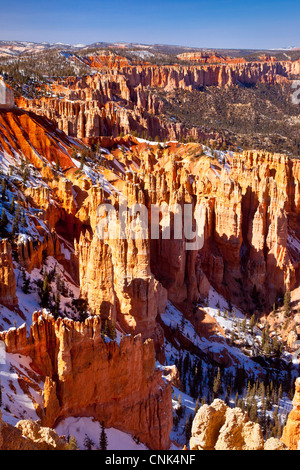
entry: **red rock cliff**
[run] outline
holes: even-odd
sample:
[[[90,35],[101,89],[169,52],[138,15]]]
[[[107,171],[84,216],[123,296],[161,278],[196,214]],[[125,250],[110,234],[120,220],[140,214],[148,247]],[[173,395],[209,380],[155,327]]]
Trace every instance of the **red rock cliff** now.
[[[167,449],[170,444],[169,436],[172,426],[172,406],[170,385],[162,379],[161,371],[155,370],[155,356],[153,343],[150,339],[143,343],[141,336],[125,336],[119,343],[111,341],[107,343],[101,338],[101,321],[99,317],[90,317],[83,323],[59,318],[56,322],[51,315],[35,313],[28,338],[25,326],[18,329],[0,333],[0,339],[5,342],[7,352],[25,355],[32,359],[32,367],[45,379],[44,398],[44,408],[41,413],[43,425],[53,427],[59,420],[68,416],[92,416],[100,421],[104,421],[106,427],[114,427],[134,435],[152,449]]]

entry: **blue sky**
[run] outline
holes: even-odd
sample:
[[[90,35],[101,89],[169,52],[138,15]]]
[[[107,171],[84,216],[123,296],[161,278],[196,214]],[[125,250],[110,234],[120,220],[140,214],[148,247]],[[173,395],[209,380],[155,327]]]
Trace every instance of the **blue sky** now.
[[[57,42],[76,44],[88,44],[99,41],[115,42],[120,41],[131,42],[170,44],[198,47],[225,48],[276,48],[300,45],[300,4],[299,0],[278,1],[274,0],[254,0],[250,2],[233,0],[188,0],[184,1],[172,0],[154,0],[146,2],[135,0],[81,0],[53,0],[45,2],[33,0],[1,1],[0,28],[0,39]]]

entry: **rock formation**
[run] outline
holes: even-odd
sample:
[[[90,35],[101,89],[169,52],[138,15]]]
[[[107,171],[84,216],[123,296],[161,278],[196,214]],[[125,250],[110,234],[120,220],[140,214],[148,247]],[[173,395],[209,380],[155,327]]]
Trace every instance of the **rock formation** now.
[[[264,450],[271,450],[269,451],[278,450],[288,450],[288,448],[280,439],[276,438],[269,438],[269,439],[265,441],[264,448]]]
[[[221,399],[215,399],[211,405],[204,405],[200,407],[194,419],[192,427],[192,436],[190,440],[190,450],[287,450],[287,447],[277,439],[269,439],[264,443],[263,436],[259,424],[250,421],[246,413],[239,408],[229,408]]]
[[[239,84],[252,85],[259,83],[277,84],[287,82],[300,72],[300,61],[294,62],[258,62],[198,65],[194,66],[123,66],[115,65],[101,69],[101,74],[84,77],[71,77],[52,83],[52,92],[60,96],[59,100],[55,97],[30,100],[24,98],[18,99],[18,106],[27,110],[31,110],[56,122],[57,126],[67,134],[80,138],[91,138],[101,136],[116,136],[122,133],[126,134],[135,131],[140,134],[145,133],[153,138],[157,136],[162,140],[166,138],[175,140],[181,137],[206,138],[204,130],[196,127],[188,129],[180,122],[175,123],[170,120],[162,120],[160,115],[163,104],[151,90],[156,88],[166,91],[178,89],[191,91],[198,90],[204,86],[226,87]],[[96,59],[85,59],[95,65]],[[216,138],[217,133],[210,133],[210,136]],[[101,61],[100,55],[97,61]]]
[[[16,295],[16,283],[13,265],[12,252],[11,245],[7,239],[2,239],[0,242],[0,303],[9,306],[16,306],[18,302]]]
[[[2,419],[2,413],[0,409],[0,450],[66,450],[67,442],[52,429],[46,427],[42,427],[38,422],[34,422],[30,420],[24,420],[20,421],[14,426],[4,422]]]
[[[100,422],[104,421],[106,427],[114,427],[134,435],[152,449],[166,449],[170,446],[169,436],[172,426],[172,412],[171,389],[169,383],[164,381],[160,371],[155,369],[155,358],[154,343],[150,340],[143,342],[140,336],[126,336],[119,342],[105,342],[101,337],[101,321],[99,316],[91,317],[82,323],[60,318],[56,321],[51,315],[35,313],[28,338],[26,326],[6,332],[0,333],[1,340],[5,342],[7,352],[29,356],[32,361],[31,367],[45,380],[44,397],[44,406],[40,413],[43,425],[53,427],[59,420],[68,416],[92,416]],[[84,393],[81,392],[84,383]]]
[[[44,164],[48,162],[54,165],[59,161],[59,166],[63,169],[74,167],[73,163],[68,152],[70,150],[71,144],[68,137],[59,132],[52,122],[40,118],[38,115],[27,112],[17,108],[9,110],[0,110],[0,123],[1,127],[0,140],[0,150],[10,155],[21,154],[24,159],[28,159],[41,173],[44,176],[52,179],[53,175],[49,165]]]
[[[300,380],[298,377],[295,382],[295,393],[293,401],[293,408],[288,417],[287,423],[283,430],[282,441],[290,450],[299,450],[300,434]]]
[[[183,53],[176,56],[182,61],[186,61],[198,64],[198,63],[207,64],[225,64],[223,63],[232,64],[245,64],[246,60],[244,58],[240,57],[235,58],[226,56],[222,56],[217,53],[197,52],[187,53]]]

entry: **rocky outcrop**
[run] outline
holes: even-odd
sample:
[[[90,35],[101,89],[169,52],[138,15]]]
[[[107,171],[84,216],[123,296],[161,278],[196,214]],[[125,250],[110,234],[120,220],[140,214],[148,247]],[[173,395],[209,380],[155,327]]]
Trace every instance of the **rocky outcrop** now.
[[[239,408],[230,409],[222,400],[217,399],[210,405],[203,405],[198,411],[194,419],[192,427],[192,436],[190,440],[190,450],[261,450],[265,447],[261,429],[258,424],[250,421],[246,413],[242,412]]]
[[[11,245],[7,239],[2,239],[0,242],[0,303],[11,307],[17,305],[18,301],[16,295],[16,281],[13,266],[12,252]]]
[[[190,450],[214,450],[220,430],[225,422],[225,416],[227,408],[225,403],[221,400],[216,400],[210,405],[204,405],[200,407],[194,419],[191,432],[192,436],[190,440]]]
[[[181,61],[188,62],[192,62],[198,64],[225,64],[223,63],[232,64],[241,64],[246,63],[245,59],[241,57],[235,57],[222,56],[218,53],[198,52],[194,52],[190,53],[182,53],[177,56]]]
[[[35,268],[41,268],[43,262],[46,256],[54,256],[59,261],[62,257],[59,241],[56,232],[52,231],[53,232],[44,232],[44,238],[38,242],[29,237],[25,239],[21,236],[23,235],[17,237],[16,244],[16,250],[19,264],[27,271],[30,272]]]
[[[293,401],[293,408],[288,417],[288,418],[285,428],[284,426],[283,434],[281,439],[284,444],[291,450],[299,450],[300,434],[300,378],[297,378],[295,382],[295,393]]]
[[[215,450],[263,450],[264,442],[261,429],[258,423],[255,423],[249,420],[248,416],[239,408],[227,409],[224,424],[220,430],[218,438],[215,446]]]
[[[288,448],[280,439],[276,438],[270,438],[265,442],[264,446],[264,450],[271,450],[269,451],[278,450],[288,450]]]
[[[81,59],[85,64],[93,68],[102,69],[107,67],[108,69],[114,68],[118,68],[125,67],[130,65],[130,61],[126,58],[115,54],[109,51],[103,51],[97,55],[93,55],[82,57]]]
[[[18,329],[0,333],[1,340],[5,342],[7,352],[22,354],[31,357],[31,367],[45,379],[44,398],[44,407],[40,414],[44,426],[53,427],[59,420],[68,416],[92,416],[100,421],[104,421],[106,427],[114,427],[134,435],[152,449],[166,449],[170,446],[169,436],[172,426],[172,411],[171,388],[168,382],[164,381],[160,371],[155,369],[155,358],[154,343],[150,340],[143,342],[141,336],[126,336],[118,343],[113,341],[105,342],[101,337],[101,321],[99,316],[90,317],[83,323],[59,318],[56,322],[51,315],[35,313],[29,335],[25,326]],[[84,383],[84,393],[81,392]]]
[[[2,419],[2,414],[0,409],[0,450],[66,450],[67,444],[65,440],[61,437],[52,429],[46,427],[42,427],[39,423],[29,420],[24,420],[20,421],[14,426],[4,422]]]
[[[61,169],[69,168],[74,166],[68,152],[72,145],[67,136],[59,132],[53,123],[35,114],[16,108],[9,110],[0,110],[0,151],[4,152],[12,156],[19,153],[37,168],[38,168],[43,176],[51,180],[53,179],[53,174],[49,165],[45,165],[45,161],[55,165],[58,161]]]
[[[22,432],[22,436],[29,440],[33,442],[37,450],[66,450],[67,445],[65,440],[59,436],[57,434],[53,429],[47,427],[43,427],[36,422],[29,420],[22,420],[17,423],[15,427]]]

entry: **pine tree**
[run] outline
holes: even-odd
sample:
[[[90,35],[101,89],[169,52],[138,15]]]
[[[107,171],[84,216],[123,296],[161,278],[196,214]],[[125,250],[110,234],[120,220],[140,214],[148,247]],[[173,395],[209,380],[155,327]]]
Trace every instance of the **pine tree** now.
[[[178,416],[179,420],[180,420],[183,415],[184,411],[184,408],[182,404],[182,399],[180,393],[178,396],[178,404],[176,408],[176,415]]]
[[[250,320],[249,326],[251,330],[252,332],[254,328],[256,323],[256,319],[255,314],[253,314]]]
[[[41,307],[46,308],[48,308],[49,304],[50,296],[50,291],[49,280],[47,270],[44,275],[43,282],[42,280],[40,291],[39,293],[41,301]]]
[[[285,292],[284,299],[284,310],[285,316],[289,316],[291,312],[291,294],[289,290]]]
[[[251,421],[256,422],[258,418],[258,413],[256,400],[254,399],[252,399],[249,412],[249,417]]]
[[[246,330],[246,316],[245,316],[242,323],[242,330],[245,334]]]
[[[70,436],[69,440],[68,438],[67,450],[79,450],[79,449],[76,438],[74,436]]]
[[[21,207],[19,203],[18,203],[16,208],[15,215],[16,222],[19,224],[21,217]]]
[[[19,231],[19,227],[17,222],[16,219],[13,219],[12,228],[12,234],[13,236],[17,234]]]
[[[25,217],[25,212],[23,211],[22,215],[21,224],[23,227],[27,227],[26,216]]]
[[[0,221],[0,235],[2,238],[6,236],[7,236],[7,231],[6,229],[8,224],[8,220],[5,209],[3,209],[2,214]]]
[[[115,340],[117,336],[115,324],[113,320],[112,319],[109,325],[109,329],[108,336],[113,340]]]
[[[58,156],[57,155],[56,163],[55,167],[56,171],[59,171],[60,169],[60,161]]]
[[[22,273],[23,280],[22,287],[22,291],[26,294],[28,294],[30,289],[30,278],[27,278],[25,270],[25,268]]]
[[[2,200],[5,200],[6,196],[7,182],[5,179],[2,179],[1,186],[1,192]]]
[[[187,419],[186,417],[185,430],[185,437],[186,443],[187,445],[189,441],[191,436],[191,432],[193,420],[193,416],[191,413],[190,415]]]
[[[189,369],[190,365],[190,360],[189,353],[187,352],[184,359],[183,364],[183,374],[184,378],[187,373]]]
[[[94,447],[94,442],[90,439],[88,435],[86,433],[84,441],[84,446],[86,450],[92,450],[93,445]]]
[[[24,167],[22,175],[23,183],[25,184],[27,181],[30,175],[30,169],[28,165],[28,162],[26,162]]]
[[[15,211],[15,200],[14,195],[11,200],[10,208],[9,210],[10,214],[12,214],[13,215]]]
[[[59,292],[56,292],[54,298],[54,305],[51,310],[51,312],[53,315],[55,319],[57,319],[59,315],[60,307],[60,297]]]
[[[197,398],[194,411],[194,415],[195,417],[197,413],[200,408],[199,401],[199,399]]]
[[[104,425],[104,422],[102,422],[101,427],[101,431],[99,445],[100,443],[100,450],[107,450],[107,445],[108,445],[106,433]]]
[[[214,380],[213,387],[213,393],[214,397],[218,397],[222,391],[222,381],[221,377],[220,368],[218,368],[217,374]]]

